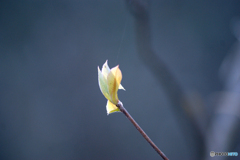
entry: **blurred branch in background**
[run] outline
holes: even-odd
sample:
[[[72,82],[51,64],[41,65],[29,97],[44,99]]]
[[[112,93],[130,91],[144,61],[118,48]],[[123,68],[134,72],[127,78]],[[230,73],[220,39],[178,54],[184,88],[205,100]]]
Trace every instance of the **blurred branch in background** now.
[[[127,6],[135,19],[136,42],[137,48],[138,53],[143,63],[147,66],[160,82],[169,98],[172,107],[175,114],[176,119],[180,126],[185,137],[186,142],[188,145],[188,147],[192,147],[192,145],[197,143],[199,158],[202,153],[204,144],[203,130],[200,126],[201,122],[200,123],[196,117],[191,113],[188,113],[192,110],[186,107],[191,107],[189,102],[186,98],[185,94],[178,81],[172,74],[167,66],[154,52],[152,48],[151,39],[151,35],[149,19],[149,10],[148,12],[149,4],[147,1],[137,0],[126,0]],[[201,118],[205,119],[204,117]]]
[[[211,122],[208,128],[206,135],[206,148],[205,159],[210,159],[208,151],[211,150],[221,152],[225,152],[230,151],[228,152],[236,151],[239,144],[240,122],[240,45],[239,41],[240,35],[240,21],[235,19],[232,25],[233,32],[238,40],[233,46],[228,56],[224,60],[221,66],[220,71],[220,78],[224,81],[225,92],[219,92],[215,93],[212,97],[216,107],[213,112]],[[220,159],[226,159],[226,157],[217,157]]]
[[[136,40],[137,49],[139,56],[144,64],[147,66],[160,82],[169,98],[172,107],[177,121],[179,123],[186,142],[189,148],[197,147],[197,153],[194,157],[199,159],[203,159],[203,152],[205,152],[205,159],[212,159],[209,155],[210,151],[221,152],[236,151],[236,147],[239,142],[236,141],[239,134],[240,114],[240,46],[238,41],[234,51],[230,58],[228,57],[223,64],[221,69],[223,77],[227,77],[225,80],[225,89],[228,92],[223,92],[216,94],[217,99],[216,108],[210,113],[203,109],[203,105],[200,104],[195,95],[186,95],[186,94],[180,85],[178,81],[173,75],[167,66],[154,52],[152,48],[149,18],[149,5],[148,1],[140,0],[126,0],[127,6],[134,17],[135,22]],[[234,30],[235,33],[238,40],[240,39],[240,24]],[[227,157],[219,157],[218,158],[224,159]]]

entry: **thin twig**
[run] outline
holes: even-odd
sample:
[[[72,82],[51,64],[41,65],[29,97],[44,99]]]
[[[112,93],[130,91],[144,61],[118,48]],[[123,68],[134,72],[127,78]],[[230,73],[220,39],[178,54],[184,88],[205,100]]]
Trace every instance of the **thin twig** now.
[[[120,100],[116,106],[120,109],[120,110],[132,123],[141,134],[153,148],[164,160],[168,160],[168,158],[166,156],[154,143],[143,130],[132,117],[124,107],[121,101]]]

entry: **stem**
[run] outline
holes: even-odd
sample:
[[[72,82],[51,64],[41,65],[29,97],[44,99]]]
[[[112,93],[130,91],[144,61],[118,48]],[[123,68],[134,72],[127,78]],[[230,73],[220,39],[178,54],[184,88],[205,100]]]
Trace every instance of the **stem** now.
[[[121,101],[120,100],[116,106],[120,109],[120,110],[132,123],[141,134],[153,148],[164,160],[168,160],[168,158],[166,156],[154,143],[143,130],[132,117],[124,107]]]

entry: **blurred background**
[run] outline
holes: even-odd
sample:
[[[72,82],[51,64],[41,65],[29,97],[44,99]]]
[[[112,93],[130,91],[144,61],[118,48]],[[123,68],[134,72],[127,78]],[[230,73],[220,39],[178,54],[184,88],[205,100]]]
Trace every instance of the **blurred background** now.
[[[173,106],[163,87],[156,77],[152,72],[138,55],[136,42],[135,21],[127,6],[132,5],[134,1],[104,0],[50,0],[35,0],[7,1],[1,0],[0,5],[0,160],[88,160],[101,159],[106,160],[161,159],[123,114],[117,113],[106,116],[106,100],[100,91],[98,84],[97,66],[101,67],[107,59],[110,68],[119,64],[123,75],[122,84],[127,91],[120,90],[118,94],[125,107],[160,149],[171,159],[211,159],[209,151],[222,152],[240,152],[240,140],[239,136],[240,122],[240,48],[239,44],[240,28],[240,0],[200,0],[155,0],[147,1],[150,21],[151,41],[151,46],[158,58],[162,60],[181,87],[184,95],[191,107],[187,108],[183,105]],[[201,131],[200,139],[195,137],[198,133],[192,131],[191,125],[182,126],[185,118],[174,111],[174,107],[179,107],[190,116]],[[229,158],[227,157],[216,157],[212,159]],[[240,157],[229,157],[233,160]]]

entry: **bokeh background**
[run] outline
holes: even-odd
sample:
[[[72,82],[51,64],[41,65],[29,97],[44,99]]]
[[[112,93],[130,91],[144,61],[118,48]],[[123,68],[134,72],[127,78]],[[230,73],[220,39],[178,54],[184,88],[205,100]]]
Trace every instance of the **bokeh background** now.
[[[227,135],[226,141],[220,143],[223,129],[229,123],[234,126],[234,136],[239,134],[239,120],[240,64],[238,39],[239,33],[240,1],[236,0],[155,0],[149,1],[149,10],[152,41],[152,47],[159,58],[163,60],[192,102],[199,109],[197,113],[208,115],[207,123],[201,118],[206,123],[204,140],[206,144],[204,153],[199,152],[199,144],[195,141],[187,142],[184,134],[178,122],[182,119],[177,119],[162,85],[142,61],[137,52],[135,38],[134,18],[126,7],[126,2],[117,0],[35,0],[7,1],[1,0],[0,5],[0,160],[91,160],[98,159],[104,160],[161,159],[158,155],[142,137],[129,121],[120,113],[111,114],[107,116],[105,107],[107,101],[101,93],[98,85],[97,66],[101,67],[108,58],[109,67],[113,67],[119,64],[123,75],[122,84],[127,91],[119,91],[119,97],[125,107],[162,151],[171,159],[191,159],[210,158],[209,154],[210,150],[219,151],[232,151],[240,153],[239,138]],[[221,96],[231,94],[230,100],[225,100]],[[219,112],[217,108],[222,104],[226,104]],[[234,112],[227,112],[230,106]],[[228,150],[214,150],[218,147]],[[212,142],[215,136],[221,137]],[[214,130],[212,126],[218,126]]]

